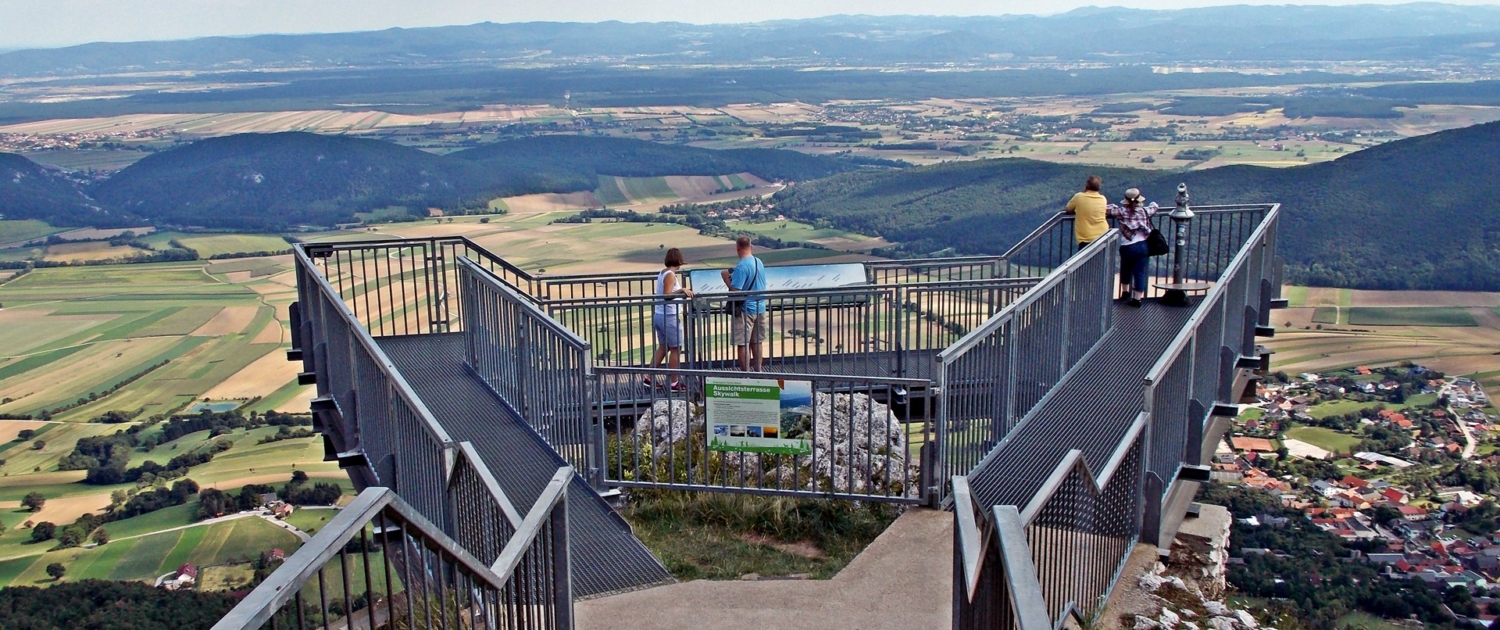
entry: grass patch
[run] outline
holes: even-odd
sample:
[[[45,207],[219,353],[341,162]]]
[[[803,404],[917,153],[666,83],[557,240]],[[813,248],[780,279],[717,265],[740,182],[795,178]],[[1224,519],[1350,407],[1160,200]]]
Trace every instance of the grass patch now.
[[[183,531],[174,531],[149,536],[136,540],[132,553],[116,563],[108,575],[111,580],[150,580],[179,566],[180,562],[165,570],[160,570],[166,556],[174,550],[182,535]]]
[[[1408,630],[1408,627],[1365,612],[1352,612],[1338,619],[1335,623],[1335,627],[1341,630]]]
[[[1352,325],[1384,326],[1466,327],[1477,326],[1477,322],[1467,309],[1455,307],[1350,307],[1349,322]]]
[[[1335,307],[1319,307],[1314,309],[1314,313],[1312,317],[1311,321],[1315,323],[1326,324],[1337,324],[1339,316],[1339,309]]]
[[[874,503],[858,505],[851,502],[763,497],[709,493],[694,495],[678,493],[643,492],[634,494],[634,502],[624,513],[639,537],[678,579],[735,579],[750,573],[766,576],[809,574],[815,578],[827,578],[837,573],[899,516],[896,507]]]
[[[296,509],[294,513],[283,519],[287,523],[308,534],[312,535],[321,530],[340,511],[331,509],[304,509]]]
[[[1308,410],[1308,414],[1314,418],[1321,419],[1336,416],[1340,416],[1350,413],[1374,408],[1385,403],[1379,402],[1359,402],[1351,400],[1339,400],[1337,401],[1326,402],[1311,406]]]
[[[1304,286],[1291,286],[1285,288],[1285,297],[1288,301],[1288,307],[1301,307],[1306,305],[1307,299],[1308,288]]]
[[[38,556],[30,556],[0,561],[0,588],[8,585],[25,572],[37,561]]]
[[[6,244],[14,242],[22,242],[46,236],[61,231],[40,220],[0,220],[0,244]]]
[[[1286,437],[1308,443],[1331,452],[1344,453],[1349,452],[1361,442],[1360,438],[1344,434],[1322,427],[1316,427],[1298,426],[1286,431]]]
[[[110,523],[105,526],[112,539],[118,539],[148,534],[175,527],[190,525],[196,522],[197,501],[192,501],[187,504],[169,507],[146,514]]]

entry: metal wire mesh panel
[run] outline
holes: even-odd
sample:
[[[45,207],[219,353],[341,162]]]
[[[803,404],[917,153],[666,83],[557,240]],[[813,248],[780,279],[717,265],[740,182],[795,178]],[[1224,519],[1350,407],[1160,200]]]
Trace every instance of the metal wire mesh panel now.
[[[448,628],[463,629],[572,628],[572,609],[565,490],[572,471],[564,469],[499,551],[493,565],[477,559],[387,488],[368,488],[214,626],[216,630],[268,628]]]
[[[605,426],[606,476],[611,485],[801,496],[813,496],[914,503],[923,499],[921,449],[931,427],[926,414],[931,408],[921,381],[798,374],[598,367],[597,404]],[[774,429],[778,438],[806,450],[715,447],[713,438],[735,435],[714,433],[707,410],[708,389],[727,382],[741,383],[749,380],[787,391],[798,382],[806,385],[807,401],[793,400],[791,410],[784,409]],[[756,425],[738,436],[764,437]]]

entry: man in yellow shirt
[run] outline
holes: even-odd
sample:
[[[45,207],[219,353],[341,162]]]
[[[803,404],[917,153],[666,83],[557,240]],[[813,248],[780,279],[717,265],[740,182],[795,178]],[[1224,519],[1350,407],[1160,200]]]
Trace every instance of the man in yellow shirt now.
[[[1102,180],[1097,176],[1090,176],[1086,182],[1084,191],[1075,194],[1067,204],[1065,212],[1075,215],[1075,235],[1079,251],[1100,237],[1109,229],[1106,213],[1107,199],[1101,194]]]

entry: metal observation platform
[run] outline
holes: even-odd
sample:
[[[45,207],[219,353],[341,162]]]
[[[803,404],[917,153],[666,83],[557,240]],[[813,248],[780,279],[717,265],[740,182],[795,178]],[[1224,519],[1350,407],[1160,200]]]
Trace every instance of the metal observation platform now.
[[[688,274],[697,297],[675,300],[685,336],[681,369],[652,368],[652,315],[664,296],[653,295],[655,274],[534,275],[462,237],[298,245],[295,249],[298,301],[292,306],[293,360],[303,362],[302,382],[316,384],[315,427],[362,494],[216,625],[220,628],[573,627],[573,601],[667,583],[673,579],[612,507],[622,488],[721,492],[925,505],[954,511],[954,627],[1041,630],[1097,616],[1135,543],[1170,543],[1207,471],[1204,466],[1266,354],[1254,342],[1281,303],[1276,204],[1188,208],[1182,193],[1176,211],[1152,219],[1173,242],[1171,255],[1151,259],[1152,297],[1139,309],[1117,302],[1117,230],[1079,250],[1069,215],[1054,216],[1003,255],[767,268],[768,335],[762,372],[737,372],[730,337],[732,299],[713,274]]]

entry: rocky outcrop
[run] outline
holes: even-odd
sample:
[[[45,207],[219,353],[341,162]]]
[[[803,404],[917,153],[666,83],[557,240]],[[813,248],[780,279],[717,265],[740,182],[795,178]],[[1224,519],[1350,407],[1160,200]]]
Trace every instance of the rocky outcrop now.
[[[813,442],[814,456],[795,457],[732,452],[707,452],[707,456],[673,458],[681,462],[695,461],[692,472],[695,479],[716,479],[726,473],[737,482],[743,476],[752,487],[759,476],[760,487],[792,488],[865,494],[904,494],[915,497],[919,491],[919,466],[909,457],[905,429],[888,407],[865,394],[831,394],[815,393],[811,422],[806,426],[782,428],[788,437],[808,436]],[[661,481],[663,475],[686,476],[686,464],[679,465],[680,471],[664,471],[668,452],[676,450],[704,453],[707,440],[704,408],[684,400],[659,400],[635,422],[634,437],[637,444],[649,445],[650,453],[654,453],[657,469],[632,471],[642,479],[648,474]],[[634,456],[621,458],[628,463],[636,461]]]

